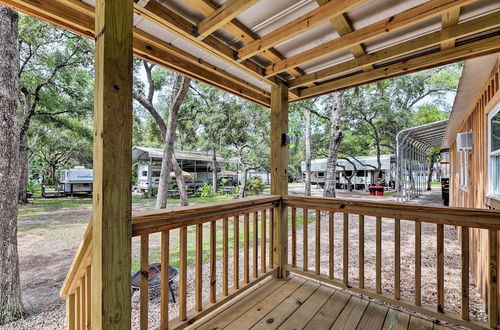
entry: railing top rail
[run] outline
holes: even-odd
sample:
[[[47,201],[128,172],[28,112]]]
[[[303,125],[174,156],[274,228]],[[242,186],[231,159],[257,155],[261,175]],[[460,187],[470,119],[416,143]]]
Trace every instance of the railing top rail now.
[[[92,219],[90,219],[83,237],[79,247],[75,255],[69,270],[62,287],[60,291],[60,296],[64,298],[71,292],[69,292],[77,277],[79,272],[83,268],[80,266],[84,265],[87,258],[90,257],[90,251],[92,243]]]
[[[247,212],[251,212],[259,209],[271,207],[277,205],[282,197],[278,195],[269,195],[260,197],[240,199],[236,200],[210,203],[181,207],[173,207],[162,210],[146,211],[135,212],[132,219],[132,235],[137,236],[177,228],[186,225],[191,225],[241,214]]]
[[[318,209],[328,211],[341,212],[364,215],[425,222],[440,224],[462,226],[487,229],[500,230],[500,211],[486,210],[465,208],[449,207],[426,206],[403,203],[370,201],[362,201],[350,199],[344,199],[317,197],[310,197],[285,195],[281,197],[285,206],[301,208]]]

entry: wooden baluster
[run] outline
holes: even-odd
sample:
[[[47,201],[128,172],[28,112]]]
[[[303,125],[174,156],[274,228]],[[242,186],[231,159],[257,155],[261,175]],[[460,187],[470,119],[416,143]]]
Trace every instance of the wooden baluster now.
[[[75,329],[81,329],[80,325],[81,311],[81,301],[80,297],[81,293],[80,288],[79,286],[77,289],[76,287],[75,306],[76,313],[75,318]]]
[[[258,212],[254,212],[253,217],[253,277],[256,278],[258,277]]]
[[[195,250],[196,255],[195,276],[195,310],[199,312],[202,310],[202,306],[203,300],[202,301],[203,279],[203,273],[202,269],[203,263],[203,224],[201,223],[196,225],[196,246]]]
[[[244,283],[249,283],[249,214],[244,214]]]
[[[303,209],[303,270],[306,271],[308,270],[308,209]]]
[[[80,281],[81,288],[81,292],[80,299],[81,299],[80,304],[82,311],[80,327],[82,329],[86,329],[86,317],[87,313],[86,308],[87,307],[86,300],[86,294],[87,296],[86,289],[86,283],[85,274]]]
[[[382,266],[381,268],[382,262],[381,238],[382,224],[381,217],[376,217],[376,293],[381,294],[382,290],[381,281]]]
[[[334,278],[334,216],[334,212],[329,212],[329,278],[332,279]]]
[[[343,284],[348,285],[349,278],[348,274],[349,270],[349,249],[348,245],[349,235],[349,214],[344,212],[343,217]]]
[[[75,300],[76,300],[75,294],[71,294],[67,297],[66,304],[67,330],[73,330],[77,327],[75,327],[76,323],[75,318],[76,320],[76,304]]]
[[[225,296],[229,295],[228,294],[228,260],[229,256],[228,253],[229,248],[228,243],[229,243],[228,230],[228,218],[223,219],[223,269],[222,280],[223,284],[222,293]]]
[[[234,248],[233,253],[234,262],[233,269],[233,285],[235,289],[239,289],[239,216],[234,216],[233,223],[234,238],[233,239]]]
[[[462,291],[461,316],[465,320],[469,320],[469,227],[461,227],[461,253]]]
[[[90,330],[91,326],[91,305],[92,307],[91,300],[91,267],[90,265],[86,267],[86,278],[85,276],[86,282],[86,323],[85,328]]]
[[[160,330],[167,330],[169,321],[169,300],[170,302],[169,293],[169,251],[170,251],[169,244],[169,231],[162,231],[161,234],[161,272],[160,274],[161,278],[160,283],[161,281],[160,293],[161,297],[160,308]]]
[[[149,235],[142,235],[140,238],[140,329],[143,330],[148,329],[148,311],[149,289],[148,273],[149,267]]]
[[[292,257],[291,255],[292,261],[292,267],[296,268],[297,264],[297,257],[296,253],[297,249],[296,245],[297,241],[296,232],[296,208],[292,208],[291,211],[291,217],[292,215],[291,224],[291,249]]]
[[[421,223],[417,221],[415,224],[415,300],[414,302],[416,306],[421,306]]]
[[[275,229],[274,222],[274,208],[270,208],[269,211],[269,261],[269,268],[273,268],[274,262],[274,253],[273,249],[274,243],[274,227]]]
[[[320,260],[321,254],[320,250],[321,242],[320,230],[321,216],[321,210],[317,209],[316,212],[315,235],[316,233],[315,244],[315,271],[316,275],[320,275],[320,266],[321,268]]]
[[[184,322],[187,318],[187,313],[186,309],[187,301],[187,231],[187,226],[180,227],[179,252],[179,256],[180,260],[179,265],[179,319]]]
[[[209,300],[212,304],[216,302],[216,221],[211,221],[210,224],[210,298]]]
[[[359,215],[359,288],[363,289],[365,285],[364,270],[365,257],[364,256],[364,225],[365,221],[364,219],[364,215]]]
[[[399,300],[400,298],[400,244],[401,246],[400,239],[400,219],[395,219],[394,228],[394,232],[395,240],[394,238],[395,246],[395,256],[394,254],[395,262],[395,267],[394,288],[394,293],[395,299]]]
[[[488,240],[489,244],[488,253],[489,257],[488,258],[489,273],[488,278],[488,289],[487,293],[488,297],[488,318],[489,324],[491,328],[496,328],[498,324],[497,285],[497,280],[498,276],[497,271],[497,251],[498,247],[497,236],[497,230],[488,230]]]
[[[438,223],[436,232],[437,240],[437,252],[436,250],[437,256],[437,309],[440,313],[444,311],[444,225]]]
[[[266,211],[265,209],[261,211],[261,245],[260,243],[261,251],[261,271],[262,273],[266,273],[266,226]]]

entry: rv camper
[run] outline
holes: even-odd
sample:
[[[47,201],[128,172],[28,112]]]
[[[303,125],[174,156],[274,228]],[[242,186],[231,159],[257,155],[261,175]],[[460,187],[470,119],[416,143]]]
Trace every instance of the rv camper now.
[[[163,149],[140,147],[133,147],[132,154],[133,161],[138,163],[137,188],[148,191],[150,187],[154,188],[158,187],[161,168],[161,163],[163,156]],[[191,189],[195,189],[200,186],[205,182],[212,183],[212,157],[209,153],[184,151],[178,150],[174,152],[182,171],[189,173],[192,179],[187,183]],[[217,172],[225,171],[224,164],[226,163],[237,162],[232,159],[224,159],[217,156]]]
[[[367,189],[369,185],[373,184],[375,172],[374,168],[371,166],[377,166],[377,157],[374,155],[370,156],[359,156],[355,158],[350,158],[350,162],[344,159],[337,159],[336,177],[337,189],[347,189],[348,181],[344,175],[350,176],[355,169],[356,173],[351,180],[351,184],[358,190]],[[324,187],[326,175],[326,171],[327,159],[314,159],[311,163],[311,184],[317,185],[320,187]],[[382,185],[388,185],[391,180],[391,174],[393,173],[395,166],[395,155],[381,155],[381,162],[382,164],[380,176]],[[301,166],[303,177],[305,177],[305,162],[302,162]],[[356,169],[352,166],[351,161],[356,165]],[[345,175],[344,174],[344,167],[345,169]]]
[[[62,170],[60,173],[60,185],[62,192],[62,194],[66,196],[70,195],[72,196],[76,193],[82,194],[83,193],[87,194],[91,194],[93,190],[93,169],[87,169],[82,166],[76,166],[75,168]]]

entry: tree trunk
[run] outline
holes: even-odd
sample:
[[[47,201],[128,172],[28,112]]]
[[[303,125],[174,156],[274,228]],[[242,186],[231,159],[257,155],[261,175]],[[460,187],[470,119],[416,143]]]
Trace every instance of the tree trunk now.
[[[248,170],[245,166],[243,169],[243,174],[242,178],[241,183],[239,194],[240,199],[245,197],[245,189],[247,178]]]
[[[29,149],[28,144],[28,136],[27,132],[22,131],[20,134],[19,140],[19,179],[18,200],[19,204],[28,204],[27,193],[27,188],[29,176],[29,166],[28,153]]]
[[[175,155],[172,155],[172,164],[174,172],[176,176],[176,179],[178,187],[181,206],[187,206],[189,205],[187,192],[185,180],[180,167],[176,159]]]
[[[217,193],[217,187],[218,189],[217,182],[217,165],[216,152],[215,147],[212,151],[212,168],[213,166],[212,173],[212,190],[214,194]]]
[[[17,226],[19,170],[19,134],[17,109],[19,97],[19,84],[18,80],[19,64],[18,39],[18,15],[15,11],[0,5],[0,82],[0,140],[0,280],[0,325],[21,318],[23,311],[21,296],[18,253],[17,248]]]
[[[311,112],[306,108],[305,115],[305,187],[304,196],[311,196]]]
[[[434,168],[433,167],[435,161],[436,155],[437,154],[432,153],[430,158],[429,167],[429,171],[427,181],[427,190],[429,191],[431,190],[432,182],[432,177]]]
[[[323,193],[324,197],[336,197],[335,187],[336,185],[336,173],[337,157],[338,151],[343,134],[341,128],[341,119],[340,114],[343,103],[343,97],[344,91],[334,92],[331,102],[330,129],[330,139],[329,143],[327,164],[326,171],[325,188]]]
[[[161,209],[166,208],[167,203],[168,189],[170,178],[170,174],[172,171],[172,161],[174,149],[174,143],[179,109],[189,88],[190,78],[184,77],[180,75],[177,75],[172,95],[171,103],[169,108],[169,112],[166,132],[164,142],[165,140],[165,145],[164,149],[160,175],[158,192],[156,204],[156,209]]]

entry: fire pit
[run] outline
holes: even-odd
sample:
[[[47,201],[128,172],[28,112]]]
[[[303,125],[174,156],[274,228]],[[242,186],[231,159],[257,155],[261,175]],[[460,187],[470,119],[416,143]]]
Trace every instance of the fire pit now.
[[[148,272],[148,276],[149,288],[157,288],[161,286],[161,263],[154,263],[149,265]],[[176,303],[174,292],[172,288],[172,284],[175,279],[178,275],[178,270],[170,265],[169,267],[169,288],[172,300],[172,302]],[[141,271],[138,271],[132,275],[131,284],[132,292],[132,296],[136,291],[140,290],[140,283]]]

